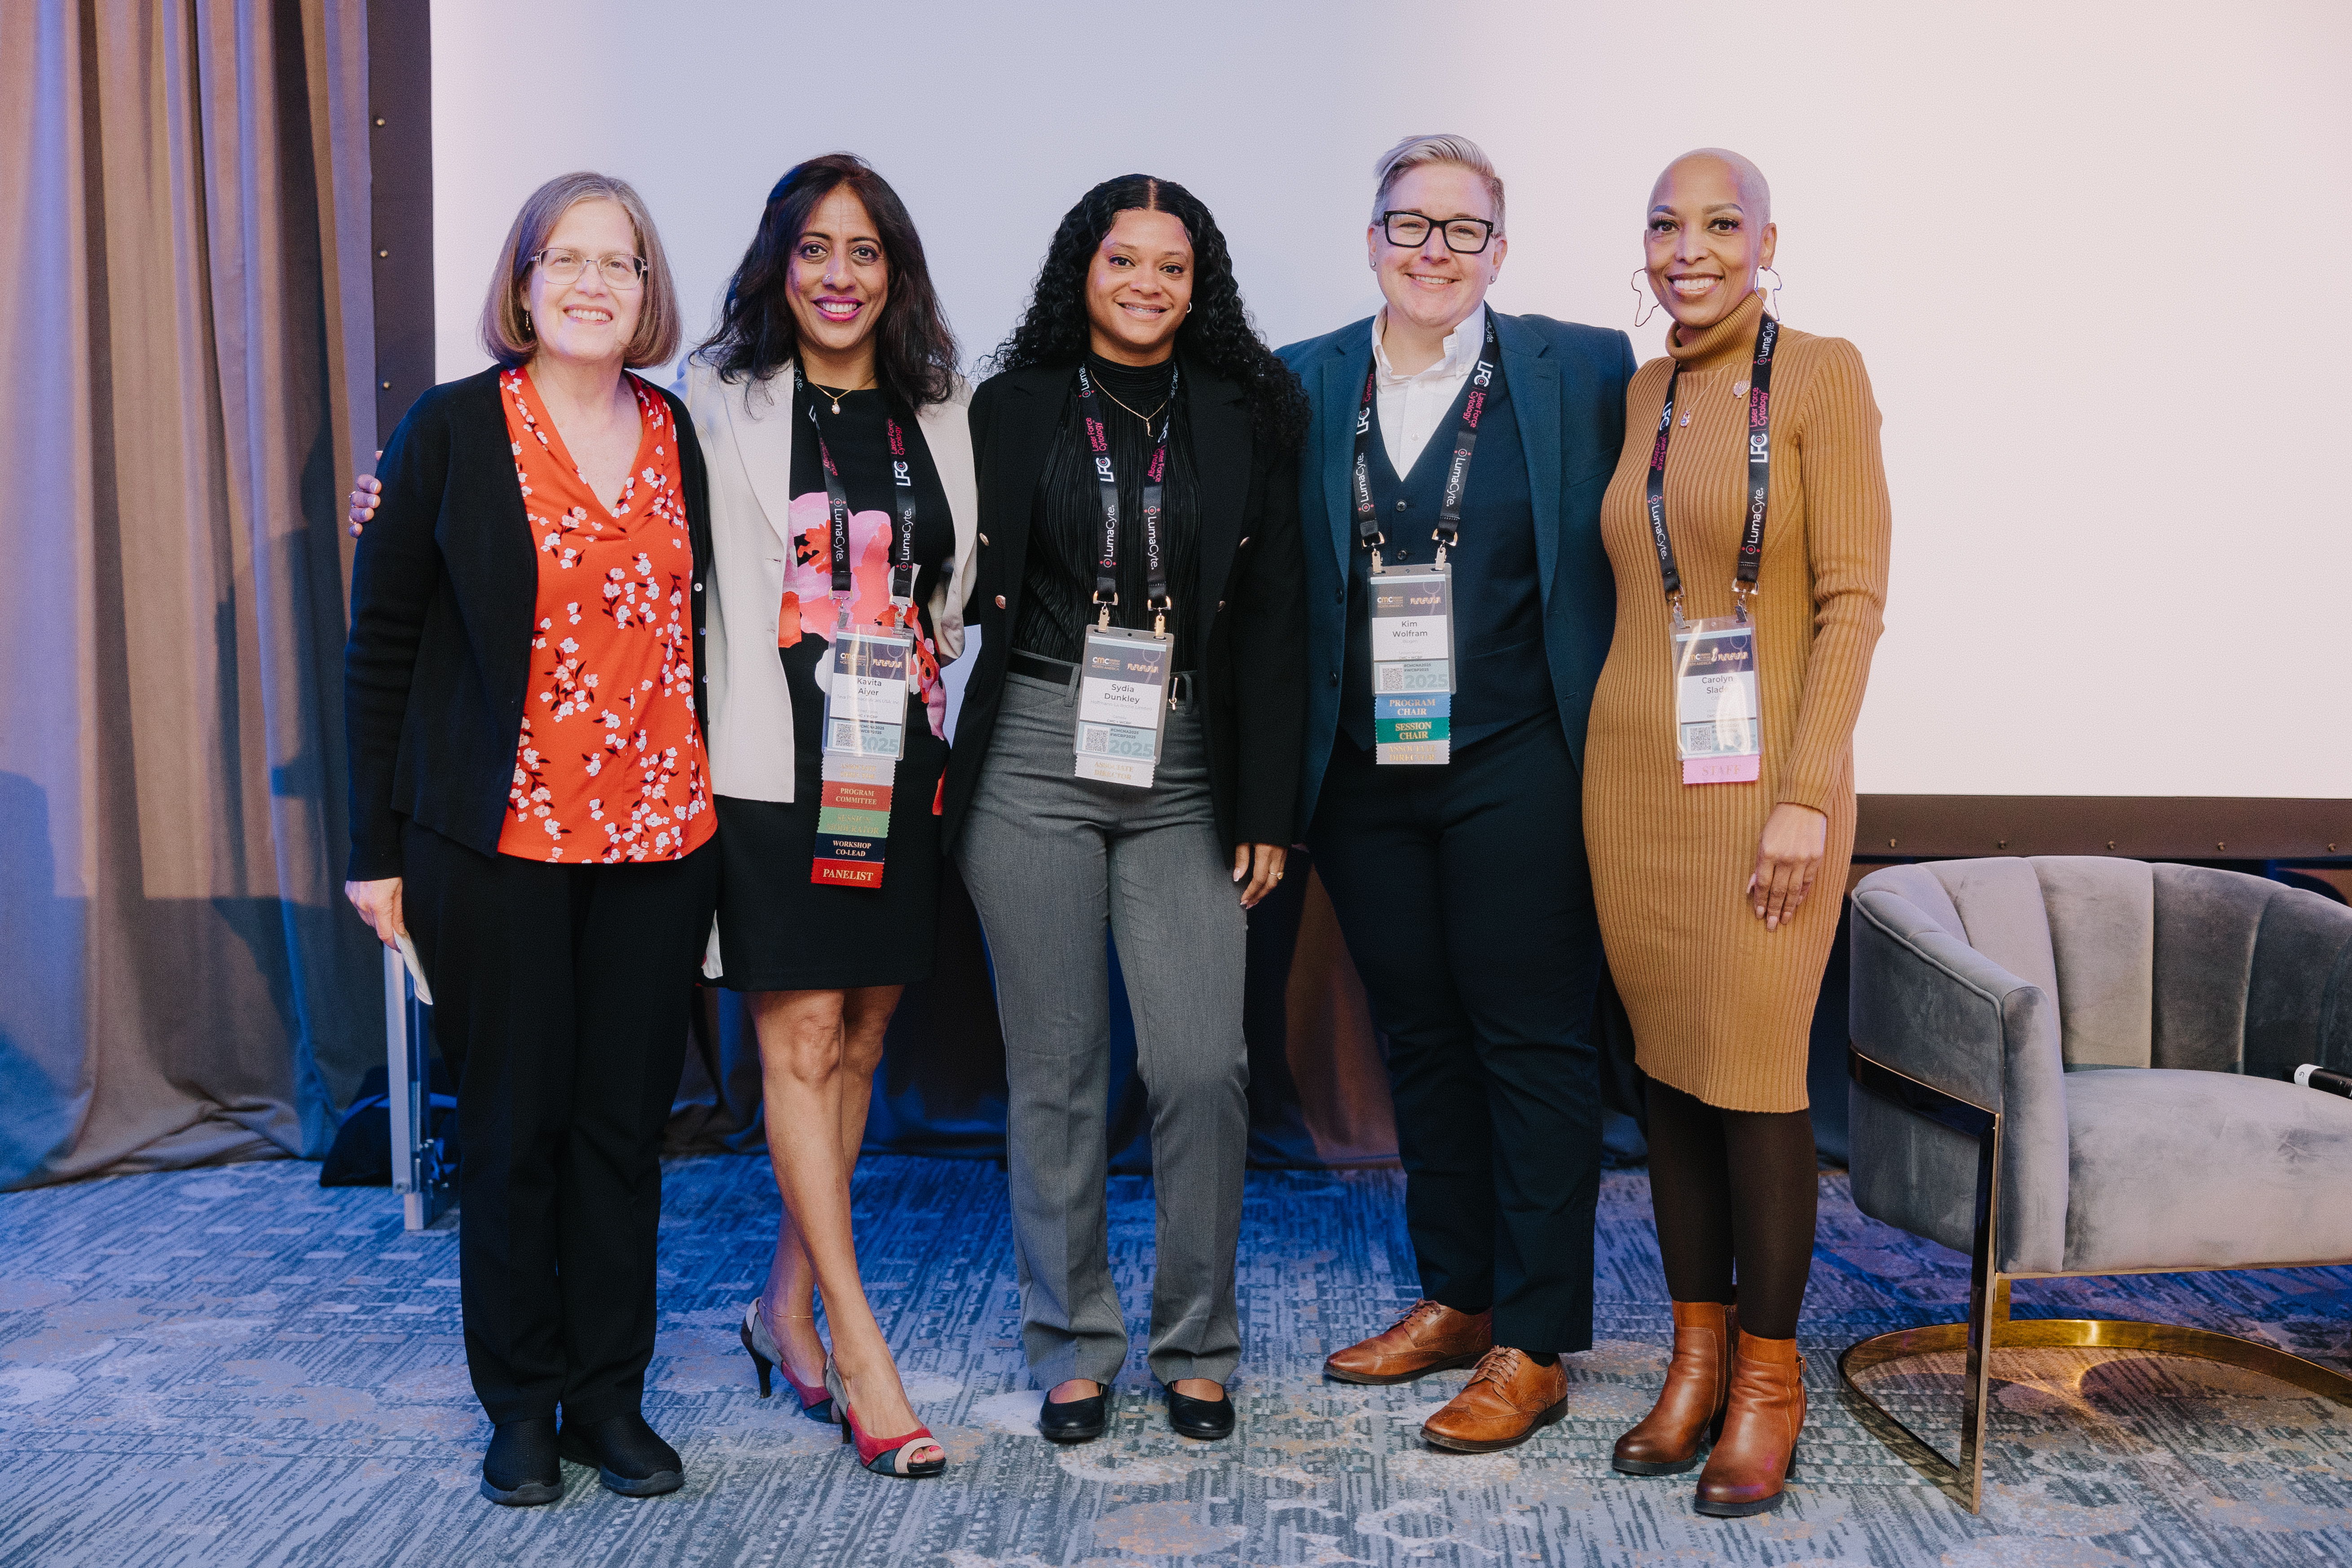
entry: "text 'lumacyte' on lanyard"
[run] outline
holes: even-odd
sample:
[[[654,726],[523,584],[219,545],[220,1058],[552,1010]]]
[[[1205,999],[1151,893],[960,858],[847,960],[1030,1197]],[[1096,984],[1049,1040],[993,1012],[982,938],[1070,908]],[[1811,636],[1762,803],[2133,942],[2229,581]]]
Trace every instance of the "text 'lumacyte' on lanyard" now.
[[[875,627],[853,627],[850,621],[856,584],[848,538],[851,509],[811,397],[808,409],[827,490],[832,592],[838,612],[825,666],[821,795],[812,864],[812,883],[870,889],[882,887],[897,766],[905,755],[908,697],[918,682],[913,608],[916,503],[904,431],[895,417],[885,418],[898,517],[891,552],[889,619]],[[794,365],[796,392],[805,388],[804,375]]]
[[[1760,713],[1756,628],[1748,613],[1748,599],[1759,578],[1769,493],[1769,374],[1780,324],[1767,313],[1759,324],[1748,391],[1747,430],[1748,491],[1734,584],[1735,613],[1732,616],[1686,619],[1683,612],[1683,588],[1665,514],[1664,479],[1682,367],[1671,374],[1645,481],[1647,511],[1672,616],[1670,632],[1674,668],[1677,753],[1685,784],[1756,782],[1760,776]]]
[[[1141,500],[1146,574],[1146,606],[1154,616],[1150,631],[1112,626],[1109,614],[1118,601],[1118,572],[1121,534],[1118,489],[1095,380],[1082,362],[1077,370],[1078,402],[1097,484],[1099,523],[1096,588],[1097,623],[1084,632],[1074,744],[1076,776],[1146,789],[1151,785],[1161,750],[1171,689],[1172,639],[1166,631],[1169,595],[1161,531],[1165,482],[1181,367],[1172,370],[1168,402],[1146,471]]]
[[[1455,686],[1448,549],[1459,542],[1462,505],[1480,425],[1501,374],[1499,341],[1492,312],[1486,313],[1481,355],[1468,378],[1433,538],[1438,544],[1432,568],[1384,569],[1381,547],[1386,542],[1370,489],[1370,447],[1376,416],[1377,364],[1368,372],[1354,434],[1352,481],[1359,542],[1370,551],[1369,641],[1371,660],[1376,765],[1432,765],[1450,763],[1451,698]]]

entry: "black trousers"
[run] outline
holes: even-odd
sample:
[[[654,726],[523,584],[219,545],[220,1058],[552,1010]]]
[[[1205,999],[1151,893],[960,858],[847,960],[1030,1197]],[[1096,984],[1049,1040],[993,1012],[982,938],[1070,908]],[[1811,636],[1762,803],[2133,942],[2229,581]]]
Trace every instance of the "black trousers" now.
[[[1549,710],[1457,751],[1449,765],[1376,767],[1372,754],[1339,737],[1307,839],[1387,1046],[1402,1160],[1407,1174],[1406,1216],[1424,1296],[1467,1313],[1493,1309],[1496,1342],[1538,1352],[1583,1351],[1591,1345],[1593,1232],[1601,1144],[1597,1058],[1591,1029],[1601,950],[1581,831],[1580,781],[1557,717]]]
[[[403,835],[404,916],[434,993],[434,1033],[458,1084],[461,1154],[460,1283],[467,1355],[473,1385],[492,1423],[557,1415],[584,1423],[637,1411],[655,1342],[660,1140],[682,1067],[692,988],[715,905],[719,854],[711,843],[680,861],[614,866],[562,866],[478,853],[411,822]]]

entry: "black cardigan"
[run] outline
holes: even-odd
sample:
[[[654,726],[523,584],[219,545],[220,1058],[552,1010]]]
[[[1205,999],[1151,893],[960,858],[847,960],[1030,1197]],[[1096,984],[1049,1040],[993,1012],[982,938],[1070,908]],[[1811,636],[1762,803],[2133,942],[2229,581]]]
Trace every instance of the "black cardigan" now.
[[[1186,363],[1183,370],[1197,489],[1199,581],[1191,595],[1176,590],[1180,614],[1190,608],[1203,658],[1202,703],[1217,828],[1223,843],[1291,844],[1305,712],[1305,562],[1299,532],[1296,454],[1257,439],[1244,394],[1236,384]],[[992,733],[1018,610],[1036,488],[1074,383],[1076,364],[1004,372],[980,385],[970,405],[982,547],[971,621],[982,628],[982,648],[965,689],[944,784],[944,842],[957,843]]]
[[[494,369],[424,393],[394,433],[378,469],[383,493],[357,550],[345,663],[345,714],[351,782],[349,879],[373,880],[402,875],[401,821],[404,816],[483,854],[495,854],[511,785],[529,679],[539,569]],[[706,468],[684,405],[665,390],[677,441],[693,558],[694,701],[706,738],[705,583],[712,558]]]

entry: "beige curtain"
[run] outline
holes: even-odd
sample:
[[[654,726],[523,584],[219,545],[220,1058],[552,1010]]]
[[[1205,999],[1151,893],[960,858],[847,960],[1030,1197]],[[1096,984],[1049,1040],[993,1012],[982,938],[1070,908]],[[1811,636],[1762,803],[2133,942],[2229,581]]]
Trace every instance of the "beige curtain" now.
[[[0,231],[0,1185],[322,1150],[364,1066],[382,1059],[378,959],[339,899],[345,836],[340,675],[348,552],[335,518],[339,479],[373,443],[364,0],[14,0],[0,10],[0,187],[11,222]]]

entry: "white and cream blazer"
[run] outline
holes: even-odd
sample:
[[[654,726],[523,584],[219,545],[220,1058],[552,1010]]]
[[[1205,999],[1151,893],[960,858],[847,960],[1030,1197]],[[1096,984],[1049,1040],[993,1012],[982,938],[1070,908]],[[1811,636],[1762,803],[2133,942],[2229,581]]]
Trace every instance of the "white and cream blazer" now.
[[[787,804],[794,799],[795,763],[793,700],[776,647],[786,562],[793,548],[788,531],[794,430],[789,363],[767,382],[727,382],[708,365],[689,360],[682,390],[708,468],[714,561],[702,658],[707,677],[708,752],[714,795]],[[960,657],[964,644],[964,610],[975,579],[978,504],[968,410],[972,390],[960,377],[949,400],[921,408],[916,420],[947,498],[955,534],[951,572],[930,587],[928,603],[941,664]]]

